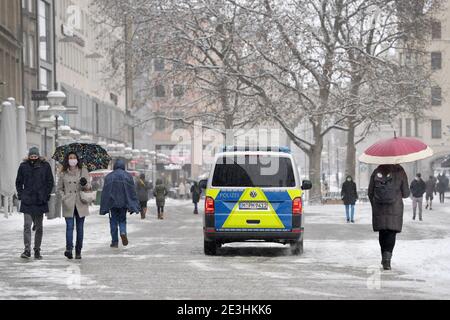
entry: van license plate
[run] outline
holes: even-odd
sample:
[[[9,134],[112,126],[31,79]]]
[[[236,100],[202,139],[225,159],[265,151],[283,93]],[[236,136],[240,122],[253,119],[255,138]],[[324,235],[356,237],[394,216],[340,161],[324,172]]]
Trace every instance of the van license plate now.
[[[268,210],[268,203],[266,202],[240,202],[239,207],[240,210]]]

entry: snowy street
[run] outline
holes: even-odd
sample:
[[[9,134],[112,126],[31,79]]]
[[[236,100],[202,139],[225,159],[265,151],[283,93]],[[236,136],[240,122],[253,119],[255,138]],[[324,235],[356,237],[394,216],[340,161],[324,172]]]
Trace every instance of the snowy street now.
[[[8,219],[0,218],[0,299],[245,299],[450,299],[450,208],[436,203],[434,211],[425,211],[423,223],[412,221],[411,205],[408,199],[405,211],[404,232],[399,236],[392,263],[393,271],[382,272],[377,234],[372,232],[370,206],[364,203],[357,206],[357,225],[348,225],[345,221],[344,207],[340,206],[322,206],[306,207],[305,255],[292,257],[289,248],[274,244],[230,244],[222,248],[216,258],[203,255],[202,215],[194,216],[191,212],[191,203],[187,201],[169,200],[165,221],[157,221],[153,202],[150,207],[150,216],[143,222],[136,214],[127,220],[130,244],[127,248],[111,249],[108,219],[100,216],[94,211],[86,221],[83,261],[68,261],[63,255],[65,243],[65,225],[63,220],[44,221],[43,261],[23,261],[19,257],[23,249],[22,238],[22,215],[15,214]]]

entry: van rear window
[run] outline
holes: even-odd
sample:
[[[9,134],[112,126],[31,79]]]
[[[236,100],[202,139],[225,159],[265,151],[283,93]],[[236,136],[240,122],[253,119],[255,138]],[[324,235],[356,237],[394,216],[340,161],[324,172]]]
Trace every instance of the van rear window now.
[[[264,188],[277,187],[295,187],[296,183],[291,158],[268,156],[256,156],[244,156],[232,157],[228,156],[219,159],[215,167],[212,183],[212,187],[260,187]]]

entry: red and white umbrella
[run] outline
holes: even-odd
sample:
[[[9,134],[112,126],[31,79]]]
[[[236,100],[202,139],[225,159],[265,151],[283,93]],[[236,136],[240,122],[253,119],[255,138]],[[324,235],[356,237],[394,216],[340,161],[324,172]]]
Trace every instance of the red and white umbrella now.
[[[369,148],[360,156],[359,161],[364,163],[373,164],[399,164],[413,162],[433,156],[433,150],[420,140],[408,137],[397,137],[389,139],[383,140],[376,143]]]

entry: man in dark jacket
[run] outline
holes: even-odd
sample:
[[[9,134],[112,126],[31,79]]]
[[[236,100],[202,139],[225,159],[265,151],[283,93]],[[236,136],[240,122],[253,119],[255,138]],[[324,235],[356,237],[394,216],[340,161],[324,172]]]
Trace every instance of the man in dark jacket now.
[[[341,193],[341,197],[344,203],[346,210],[347,223],[355,223],[354,214],[355,216],[355,206],[356,202],[358,199],[357,189],[356,184],[351,176],[348,176],[345,182],[343,183]]]
[[[125,171],[125,162],[119,158],[114,165],[114,171],[106,176],[101,198],[100,214],[103,215],[110,214],[110,225],[112,241],[111,246],[113,248],[118,248],[118,229],[120,229],[120,236],[124,246],[128,246],[128,241],[126,229],[126,215],[128,210],[131,213],[138,213],[140,210],[139,203],[133,178],[129,173]]]
[[[444,203],[445,199],[445,193],[448,189],[449,184],[449,180],[446,176],[445,173],[438,175],[437,191],[439,192],[440,199],[440,203]]]
[[[38,148],[34,147],[29,150],[28,158],[20,165],[16,180],[16,187],[18,198],[21,202],[20,210],[24,215],[24,242],[25,248],[24,253],[20,256],[24,259],[31,258],[31,229],[33,223],[34,225],[35,234],[34,249],[34,258],[39,260],[43,259],[40,253],[43,233],[43,218],[44,214],[49,212],[48,202],[54,186],[54,179],[50,165],[45,159],[40,157]]]
[[[385,270],[390,270],[392,254],[395,244],[396,238],[396,234],[402,232],[403,220],[403,214],[404,208],[403,199],[409,197],[410,193],[407,176],[403,168],[399,165],[380,165],[373,173],[371,177],[368,192],[368,196],[372,205],[373,229],[375,232],[379,232],[379,239],[382,255],[382,265]]]
[[[415,178],[412,182],[410,188],[410,190],[412,195],[413,209],[413,220],[415,220],[416,219],[417,207],[419,207],[419,221],[423,221],[422,213],[423,199],[423,195],[425,194],[426,190],[426,185],[424,181],[422,180],[421,175],[422,174],[418,173]]]
[[[432,202],[434,198],[434,195],[436,195],[436,179],[434,176],[430,176],[426,183],[426,209],[432,210]]]
[[[192,196],[192,200],[194,204],[194,214],[198,215],[198,203],[199,203],[202,191],[198,183],[198,182],[195,181],[191,187],[190,191]]]
[[[145,180],[145,175],[146,174],[142,173],[136,182],[136,190],[138,199],[140,204],[141,212],[141,219],[145,219],[146,217],[147,209],[147,205],[149,198],[149,191],[151,188],[150,184]]]

